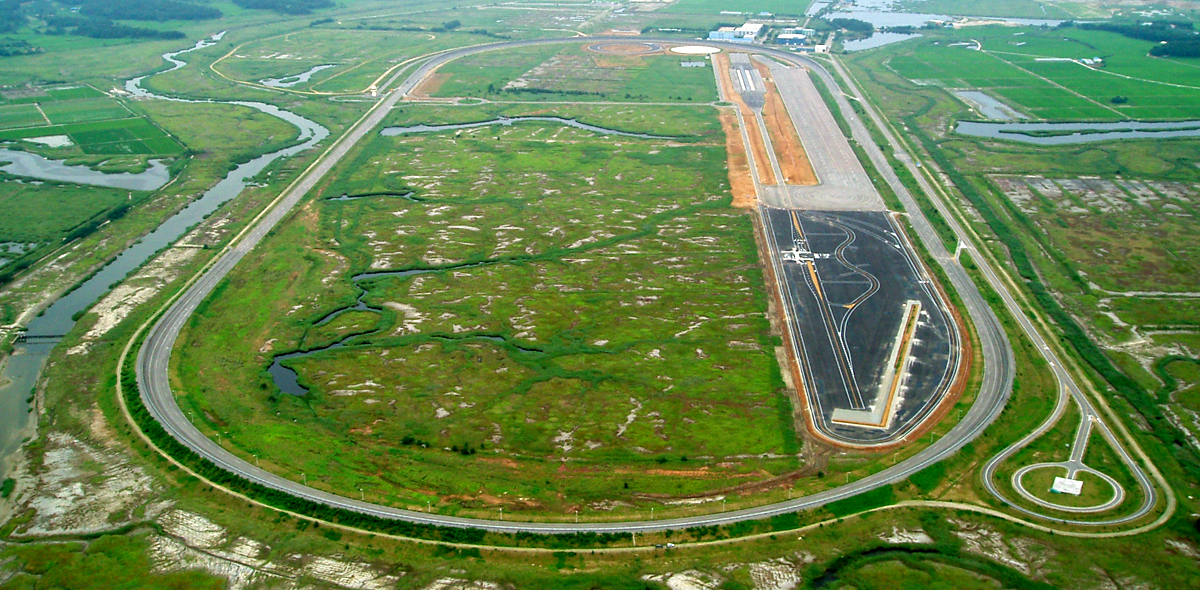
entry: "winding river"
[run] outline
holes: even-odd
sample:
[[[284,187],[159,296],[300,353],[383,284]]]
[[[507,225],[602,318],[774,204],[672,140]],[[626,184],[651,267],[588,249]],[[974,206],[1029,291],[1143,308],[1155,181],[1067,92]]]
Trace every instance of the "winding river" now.
[[[126,91],[137,97],[193,103],[231,104],[255,109],[293,124],[299,129],[298,144],[260,156],[237,167],[200,197],[190,203],[136,243],[125,250],[100,271],[52,304],[27,325],[27,341],[19,345],[0,373],[0,457],[9,457],[32,431],[29,399],[46,359],[62,335],[66,334],[75,324],[75,314],[86,310],[120,281],[162,249],[169,246],[226,202],[240,195],[248,181],[274,162],[311,148],[328,136],[328,130],[317,123],[269,104],[256,102],[181,99],[153,94],[141,86],[148,75],[129,80],[125,86]],[[191,48],[162,55],[173,67],[158,73],[174,71],[188,65],[177,56],[210,46],[221,39],[222,33],[200,41]],[[0,477],[6,476],[9,466],[0,464]]]

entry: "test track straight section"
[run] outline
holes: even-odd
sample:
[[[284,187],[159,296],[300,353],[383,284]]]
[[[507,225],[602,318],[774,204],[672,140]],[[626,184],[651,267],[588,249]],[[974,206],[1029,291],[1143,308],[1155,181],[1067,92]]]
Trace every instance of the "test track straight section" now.
[[[661,520],[597,523],[516,522],[455,517],[393,508],[352,499],[308,487],[256,467],[208,439],[185,418],[170,389],[168,366],[172,347],[185,322],[223,277],[345,156],[355,143],[374,130],[395,103],[442,63],[473,53],[548,43],[579,43],[581,38],[570,38],[497,43],[454,50],[435,56],[414,71],[396,90],[386,94],[367,116],[320,158],[236,244],[230,247],[166,310],[150,330],[137,356],[136,369],[141,398],[152,416],[175,438],[205,459],[252,482],[308,500],[369,515],[424,524],[480,529],[508,533],[642,532],[725,524],[756,519],[818,507],[833,501],[848,498],[903,479],[951,455],[983,432],[1001,411],[1012,388],[1013,356],[997,319],[963,269],[947,253],[918,207],[910,205],[909,212],[916,231],[949,276],[978,328],[984,362],[982,386],[975,403],[947,435],[901,463],[838,488],[785,502],[717,514]],[[802,63],[818,72],[833,89],[838,87],[819,63],[785,52],[754,46],[754,52],[768,54],[793,65]],[[857,131],[865,132],[855,113],[839,95],[842,113]],[[726,49],[747,50],[745,45],[699,42]],[[648,39],[659,43],[678,43],[669,39]],[[589,37],[589,42],[604,41],[609,38]],[[811,108],[826,108],[822,102]]]

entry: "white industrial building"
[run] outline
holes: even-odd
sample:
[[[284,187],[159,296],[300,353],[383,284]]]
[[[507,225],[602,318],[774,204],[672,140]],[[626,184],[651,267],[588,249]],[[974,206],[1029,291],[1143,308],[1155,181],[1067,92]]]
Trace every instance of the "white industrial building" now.
[[[737,27],[722,27],[715,31],[710,31],[708,38],[710,40],[721,40],[745,43],[753,43],[764,31],[766,25],[759,23],[747,23]]]

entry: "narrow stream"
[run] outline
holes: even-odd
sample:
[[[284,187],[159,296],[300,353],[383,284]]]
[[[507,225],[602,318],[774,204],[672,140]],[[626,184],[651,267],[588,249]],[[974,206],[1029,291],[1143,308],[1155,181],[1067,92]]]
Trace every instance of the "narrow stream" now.
[[[0,372],[0,457],[8,457],[20,446],[23,437],[31,434],[30,404],[28,400],[47,357],[62,336],[75,325],[74,314],[87,309],[109,290],[110,286],[122,280],[160,250],[174,243],[192,227],[242,192],[248,181],[278,159],[288,157],[311,148],[329,135],[328,130],[319,124],[269,104],[240,101],[191,100],[156,95],[142,88],[141,84],[149,75],[136,78],[126,83],[126,90],[134,96],[180,102],[230,104],[252,108],[287,121],[299,129],[302,143],[260,156],[237,167],[213,187],[120,254],[114,260],[77,288],[57,300],[27,326],[28,342],[20,344]],[[192,48],[162,55],[173,67],[158,73],[174,71],[187,65],[176,56],[213,45],[224,33],[200,41]],[[0,465],[0,478],[7,473],[9,465]]]
[[[359,291],[355,304],[336,309],[321,318],[312,325],[319,326],[327,324],[344,313],[355,311],[364,311],[382,313],[381,309],[367,305],[364,300],[369,291],[360,285],[360,281],[391,277],[405,278],[424,274],[478,267],[495,263],[490,261],[459,264],[438,268],[364,272],[349,277]],[[310,391],[299,383],[296,371],[282,363],[286,361],[305,357],[346,346],[352,339],[376,334],[378,330],[350,334],[332,344],[308,350],[298,351],[276,355],[268,369],[276,386],[284,393],[295,396],[304,396]],[[508,341],[499,336],[471,334],[463,336],[467,338],[482,339],[503,343]],[[530,352],[540,352],[533,349],[527,349],[517,347]]]
[[[332,64],[315,66],[303,73],[279,78],[270,78],[258,81],[263,85],[276,88],[289,88],[299,84],[308,82],[312,76],[319,72],[336,66]]]
[[[299,384],[297,372],[281,363],[292,359],[310,356],[318,353],[343,347],[351,340],[357,337],[370,335],[377,331],[349,334],[333,344],[313,349],[276,355],[268,369],[276,386],[284,393],[295,396],[304,396],[310,390]],[[353,311],[365,311],[381,313],[381,309],[367,305],[364,300],[368,291],[358,284],[360,280],[385,277],[409,277],[448,269],[413,269],[411,270],[373,272],[354,275],[351,279],[359,291],[355,304],[334,310],[317,321],[313,326],[323,326],[345,313]],[[454,268],[476,266],[479,264],[469,264]]]

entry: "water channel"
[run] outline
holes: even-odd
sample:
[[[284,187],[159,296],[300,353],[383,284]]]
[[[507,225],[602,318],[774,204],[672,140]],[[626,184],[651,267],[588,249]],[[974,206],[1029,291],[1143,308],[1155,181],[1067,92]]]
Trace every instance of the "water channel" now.
[[[510,126],[515,123],[528,121],[549,122],[585,130],[604,135],[614,135],[650,139],[672,139],[671,137],[619,131],[587,124],[571,119],[543,116],[512,117],[501,117],[493,120],[461,124],[431,125],[418,125],[403,127],[391,127],[381,130],[380,134],[386,136],[470,129],[496,125]],[[313,349],[280,354],[275,356],[268,370],[276,386],[284,393],[295,396],[305,396],[309,390],[299,383],[297,371],[285,365],[286,361],[305,357],[346,346],[352,340],[375,332],[350,334],[329,345]],[[363,301],[368,291],[360,285],[360,281],[389,277],[403,278],[432,272],[470,268],[495,262],[469,263],[433,269],[419,269],[365,272],[350,277],[359,292],[355,304],[335,310],[318,320],[314,325],[319,326],[326,324],[342,314],[351,311],[366,311],[379,313],[383,310],[368,305]],[[397,197],[416,202],[420,200],[410,192],[405,194],[375,193],[347,195],[325,199],[331,201],[347,201],[370,197]],[[467,337],[502,342],[506,342],[502,337],[488,335],[468,335]]]
[[[266,86],[277,88],[289,88],[299,84],[308,82],[312,76],[319,72],[337,66],[330,64],[316,66],[300,74],[278,78],[272,78],[260,80],[260,83]]]
[[[179,102],[229,104],[252,108],[287,121],[299,129],[299,144],[260,156],[235,168],[226,177],[122,253],[100,271],[49,306],[42,314],[30,321],[27,327],[28,340],[18,345],[0,372],[0,457],[8,458],[32,431],[29,398],[47,358],[60,336],[66,334],[75,324],[74,315],[87,309],[109,290],[111,286],[139,267],[158,251],[172,244],[223,204],[239,195],[248,181],[278,159],[289,157],[312,147],[329,135],[328,130],[319,124],[269,104],[241,101],[192,100],[156,95],[142,88],[141,84],[147,75],[126,82],[125,90],[134,96]],[[187,65],[176,56],[210,46],[221,39],[222,33],[200,41],[191,48],[162,55],[173,67],[158,73],[174,71]],[[9,465],[0,465],[0,478],[7,473]]]
[[[1014,141],[1039,145],[1059,145],[1127,139],[1159,139],[1185,137],[1200,137],[1200,120],[1168,122],[1145,122],[1131,121],[1107,123],[1035,123],[1031,122],[1011,123],[991,123],[967,121],[959,121],[955,127],[956,133],[991,139]]]
[[[10,162],[0,167],[5,172],[13,175],[31,177],[40,179],[131,190],[146,191],[156,190],[166,184],[170,178],[169,169],[159,160],[150,160],[150,168],[140,173],[108,173],[97,171],[82,165],[78,166],[67,165],[61,160],[53,160],[37,154],[0,148],[0,162]]]

